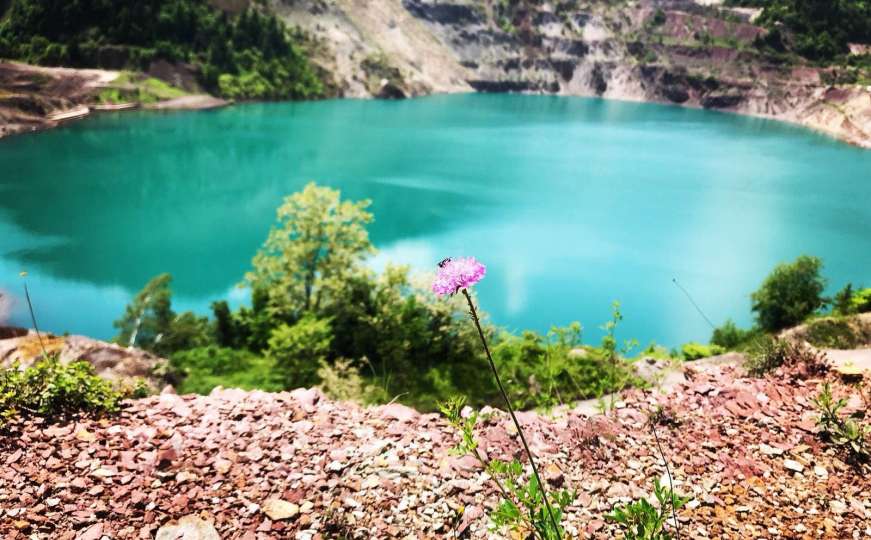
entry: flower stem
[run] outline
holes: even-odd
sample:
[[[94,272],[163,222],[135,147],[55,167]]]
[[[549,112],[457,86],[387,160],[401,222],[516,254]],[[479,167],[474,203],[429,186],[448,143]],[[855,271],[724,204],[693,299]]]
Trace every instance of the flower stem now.
[[[533,473],[536,479],[551,522],[554,528],[554,532],[558,533],[560,528],[555,518],[547,496],[545,485],[542,481],[535,463],[534,457],[529,447],[520,424],[516,416],[510,400],[504,388],[493,360],[475,308],[471,297],[466,288],[461,291],[466,298],[470,309],[470,314],[477,329],[487,358],[499,390],[503,397],[507,406],[509,413],[518,432],[519,437],[532,467]]]
[[[669,503],[671,507],[671,511],[675,526],[677,540],[680,540],[680,526],[677,517],[674,502],[674,498],[675,494],[673,484],[672,476],[667,459],[663,451],[655,426],[655,422],[651,420],[650,424],[660,456],[664,463],[668,478],[670,494],[669,495]]]
[[[45,360],[49,360],[48,354],[41,335],[39,329],[35,315],[28,287],[25,281],[24,286],[25,298],[28,305],[29,311],[33,325],[39,341],[43,354]]]

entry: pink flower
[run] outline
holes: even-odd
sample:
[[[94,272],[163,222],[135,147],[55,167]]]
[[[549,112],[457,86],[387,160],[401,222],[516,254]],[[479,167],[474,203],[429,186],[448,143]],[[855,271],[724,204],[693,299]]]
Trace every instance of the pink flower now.
[[[439,264],[439,268],[435,279],[432,286],[433,292],[439,296],[453,295],[461,289],[471,287],[479,281],[485,276],[486,270],[485,266],[479,262],[473,257],[466,257],[455,259],[447,258]]]

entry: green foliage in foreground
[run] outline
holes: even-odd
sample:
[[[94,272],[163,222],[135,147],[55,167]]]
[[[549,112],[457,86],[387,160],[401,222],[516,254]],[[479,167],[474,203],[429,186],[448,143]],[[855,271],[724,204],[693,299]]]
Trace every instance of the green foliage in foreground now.
[[[234,99],[307,99],[321,96],[325,88],[300,47],[302,36],[290,33],[280,20],[254,6],[237,15],[230,15],[214,7],[205,0],[11,0],[5,15],[0,22],[0,58],[10,58],[37,64],[118,69],[146,70],[154,60],[191,63],[199,67],[201,82],[209,91]]]
[[[758,325],[765,331],[774,332],[799,324],[826,304],[822,294],[825,288],[825,280],[820,274],[823,264],[819,258],[803,255],[793,262],[779,264],[765,280],[759,289],[751,295],[752,309],[755,313]]]
[[[88,361],[78,361],[65,365],[53,356],[36,362],[33,366],[21,370],[17,364],[0,371],[0,428],[14,416],[42,416],[50,421],[69,418],[79,414],[102,414],[116,411],[121,400],[125,396],[108,382],[95,374],[93,367]]]
[[[544,503],[544,494],[534,475],[526,473],[523,465],[516,459],[509,462],[498,460],[490,460],[480,451],[474,432],[479,416],[475,410],[464,417],[461,413],[465,404],[465,398],[454,398],[440,405],[440,409],[450,424],[456,429],[460,436],[460,443],[451,451],[457,455],[469,455],[478,460],[490,476],[500,493],[501,499],[495,510],[490,513],[490,517],[496,527],[535,540],[563,540],[567,537],[562,524],[565,509],[576,499],[576,494],[568,490],[548,492],[547,496],[553,511],[553,522]]]
[[[663,487],[657,478],[654,485],[654,494],[657,500],[656,507],[645,499],[643,499],[615,507],[612,513],[606,516],[608,520],[618,523],[624,531],[624,540],[671,540],[674,536],[664,527],[672,516],[672,510],[677,511],[690,501],[690,497],[682,497],[670,489]]]
[[[377,275],[363,263],[374,252],[365,227],[374,219],[367,209],[369,201],[343,202],[338,191],[311,184],[285,200],[277,213],[277,222],[256,257],[244,283],[252,292],[251,305],[232,310],[224,300],[213,303],[214,319],[172,311],[169,275],[158,276],[137,294],[116,326],[120,331],[115,341],[127,345],[135,337],[135,345],[172,359],[170,367],[184,392],[208,393],[215,385],[274,390],[317,385],[338,399],[384,402],[398,396],[401,401],[423,410],[435,410],[439,402],[458,393],[471,396],[473,406],[502,405],[493,381],[475,327],[471,324],[462,298],[437,299],[426,285],[410,277],[407,268],[390,266]],[[580,324],[553,329],[545,336],[529,331],[519,336],[496,330],[482,313],[485,334],[491,342],[497,367],[506,374],[506,386],[515,406],[547,408],[642,383],[617,353],[613,326],[602,349],[582,346]]]
[[[847,400],[843,398],[835,401],[831,392],[830,384],[826,382],[818,396],[813,400],[820,414],[818,425],[821,429],[821,436],[839,447],[846,449],[853,459],[860,462],[867,462],[871,456],[867,439],[871,431],[871,426],[859,423],[851,418],[842,419],[839,411],[847,405]]]

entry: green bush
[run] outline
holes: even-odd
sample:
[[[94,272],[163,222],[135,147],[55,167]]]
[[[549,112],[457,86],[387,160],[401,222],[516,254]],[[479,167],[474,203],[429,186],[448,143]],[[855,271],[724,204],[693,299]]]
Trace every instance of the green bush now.
[[[795,368],[809,375],[824,373],[828,367],[828,362],[824,354],[818,353],[801,344],[769,336],[761,336],[754,341],[744,366],[751,376],[762,376],[774,370],[783,366]]]
[[[744,330],[740,328],[730,319],[722,325],[714,330],[711,338],[710,343],[726,350],[735,350],[748,342],[757,333],[753,330]]]
[[[681,349],[682,356],[684,360],[691,361],[718,355],[726,352],[726,349],[716,344],[705,345],[695,342],[691,342],[683,345]]]
[[[656,507],[645,499],[641,499],[625,504],[621,504],[615,507],[612,513],[606,516],[608,520],[617,523],[624,531],[624,540],[671,540],[674,536],[666,529],[665,525],[672,517],[673,513],[681,509],[692,498],[680,496],[669,488],[663,487],[657,478],[654,487],[654,494],[658,504]]]
[[[858,313],[871,312],[871,288],[864,288],[855,290],[849,282],[845,287],[835,294],[833,301],[833,314],[845,316]]]
[[[853,313],[862,313],[871,312],[871,288],[866,288],[856,291],[853,295],[851,301]]]
[[[865,43],[871,33],[871,3],[861,0],[727,0],[727,4],[760,7],[764,8],[761,15],[756,22],[768,28],[772,33],[784,30],[789,34],[789,46],[801,55],[814,60],[829,61],[848,52],[848,43]]]
[[[812,346],[823,348],[850,349],[855,347],[861,343],[861,339],[852,328],[848,320],[831,318],[815,320],[808,323],[806,339]]]
[[[871,343],[871,327],[862,325],[860,321],[853,317],[828,317],[810,321],[807,327],[806,340],[815,347],[823,348],[844,349],[858,348]]]
[[[262,357],[248,351],[209,346],[182,351],[172,355],[169,363],[174,375],[179,381],[176,385],[177,391],[182,394],[194,393],[207,394],[218,386],[227,388],[258,389],[269,391],[279,391],[284,389],[284,382],[273,360]]]
[[[317,318],[311,315],[307,315],[293,325],[284,324],[274,329],[268,343],[266,355],[282,373],[286,388],[311,387],[319,382],[317,371],[329,353],[333,335],[329,320]]]
[[[784,263],[777,265],[758,290],[752,294],[752,308],[755,313],[759,326],[766,331],[775,332],[799,324],[823,306],[825,302],[822,296],[826,281],[821,277],[822,262],[819,258],[803,255],[791,263]]]
[[[55,357],[50,357],[22,370],[16,365],[0,371],[0,427],[13,416],[43,416],[49,421],[63,420],[81,414],[98,414],[116,411],[123,396],[109,382],[95,375],[93,366],[85,361],[77,361],[64,365]]]
[[[514,406],[519,409],[540,408],[549,408],[556,405],[599,396],[622,388],[634,377],[628,364],[620,360],[612,365],[605,351],[591,348],[581,348],[581,327],[577,322],[567,327],[553,328],[546,337],[532,331],[526,331],[520,336],[502,333],[493,348],[494,361],[499,372],[503,374],[504,383]],[[612,382],[612,367],[616,367],[617,372]]]
[[[840,412],[847,404],[849,400],[842,398],[836,401],[831,392],[830,384],[826,381],[821,392],[813,400],[820,414],[817,424],[820,429],[820,436],[826,440],[846,450],[851,459],[860,462],[867,462],[871,456],[868,443],[868,437],[871,432],[871,426],[862,424],[851,418],[842,419]]]

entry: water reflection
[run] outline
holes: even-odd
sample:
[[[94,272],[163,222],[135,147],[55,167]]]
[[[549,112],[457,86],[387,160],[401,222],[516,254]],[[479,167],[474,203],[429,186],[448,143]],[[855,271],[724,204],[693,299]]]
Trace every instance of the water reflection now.
[[[312,180],[338,187],[350,198],[371,198],[376,219],[370,234],[382,252],[371,264],[379,268],[391,260],[426,269],[448,254],[474,254],[489,264],[488,279],[481,284],[481,300],[497,321],[512,328],[540,328],[580,319],[592,331],[608,317],[611,300],[623,300],[627,335],[671,343],[708,337],[709,329],[670,281],[677,276],[714,320],[748,320],[748,294],[774,263],[806,251],[824,257],[834,283],[871,281],[871,212],[869,208],[871,155],[791,126],[728,115],[649,105],[568,98],[519,96],[442,96],[403,102],[340,101],[315,103],[250,105],[203,113],[105,115],[55,131],[0,142],[0,285],[13,290],[19,270],[29,269],[47,328],[107,336],[126,299],[156,273],[172,272],[180,305],[203,310],[213,298],[241,295],[235,288],[267,232],[282,198]]]

